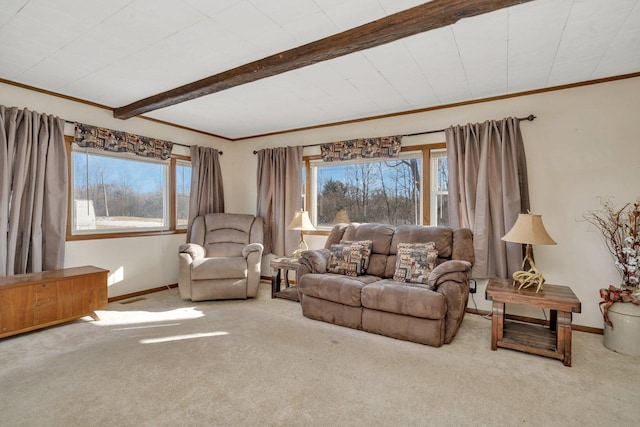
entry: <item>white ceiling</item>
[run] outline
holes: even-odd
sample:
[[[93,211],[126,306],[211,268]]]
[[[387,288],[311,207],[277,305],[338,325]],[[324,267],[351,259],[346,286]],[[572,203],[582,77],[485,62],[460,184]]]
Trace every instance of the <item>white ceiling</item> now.
[[[538,0],[464,20],[453,25],[234,88],[145,114],[146,116],[233,139],[329,123],[395,113],[631,73],[640,72],[640,0]],[[0,78],[115,108],[366,23],[426,2],[422,0],[0,0]]]

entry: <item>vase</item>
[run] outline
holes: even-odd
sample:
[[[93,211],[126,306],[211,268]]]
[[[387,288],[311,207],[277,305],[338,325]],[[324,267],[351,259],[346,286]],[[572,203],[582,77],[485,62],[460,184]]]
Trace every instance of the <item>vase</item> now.
[[[608,315],[614,327],[612,328],[605,322],[604,331],[604,346],[611,350],[622,354],[634,356],[640,356],[640,305],[627,302],[615,302],[608,308]]]

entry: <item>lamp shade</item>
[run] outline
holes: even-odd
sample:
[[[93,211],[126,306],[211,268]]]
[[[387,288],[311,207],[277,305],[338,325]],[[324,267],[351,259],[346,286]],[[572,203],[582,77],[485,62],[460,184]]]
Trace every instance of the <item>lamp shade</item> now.
[[[557,244],[548,234],[542,222],[541,215],[529,214],[519,214],[516,222],[509,232],[501,238],[503,241],[526,244],[539,245],[555,245]]]
[[[340,209],[336,214],[334,218],[332,223],[335,224],[345,223],[349,223],[350,221],[349,217],[345,209]]]
[[[296,211],[294,217],[290,223],[287,227],[287,229],[294,230],[308,231],[315,230],[315,228],[311,222],[307,211]]]

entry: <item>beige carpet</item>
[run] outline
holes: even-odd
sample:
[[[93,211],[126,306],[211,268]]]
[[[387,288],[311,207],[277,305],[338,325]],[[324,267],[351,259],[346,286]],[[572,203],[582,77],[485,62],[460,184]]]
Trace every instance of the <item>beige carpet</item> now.
[[[609,351],[602,346],[602,336],[573,332],[573,367],[567,368],[559,361],[502,349],[490,351],[490,320],[468,314],[454,343],[436,349],[303,318],[298,303],[270,298],[270,287],[263,283],[257,300],[192,303],[181,301],[175,289],[155,293],[125,304],[118,301],[99,313],[102,320],[97,323],[86,318],[73,323],[0,340],[0,426],[175,426],[246,425],[398,426],[402,425],[443,426],[637,426],[640,418],[640,360]]]

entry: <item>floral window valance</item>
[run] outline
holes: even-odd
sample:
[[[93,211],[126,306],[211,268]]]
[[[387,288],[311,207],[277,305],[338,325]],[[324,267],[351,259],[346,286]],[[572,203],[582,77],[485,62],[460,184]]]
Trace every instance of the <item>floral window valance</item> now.
[[[113,152],[125,152],[145,157],[166,160],[170,158],[173,144],[172,142],[157,139],[89,125],[80,123],[75,123],[75,133],[74,142],[81,147],[93,148]]]
[[[400,154],[402,134],[395,136],[389,136],[373,138],[366,138],[321,144],[321,158],[326,162],[351,160],[356,159],[383,158],[389,158],[396,157]]]

